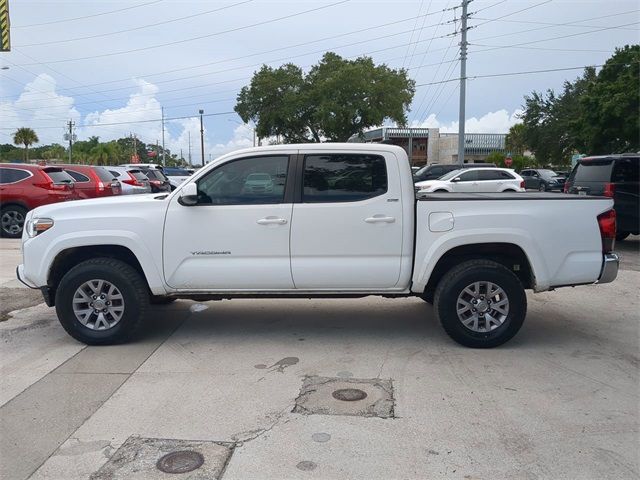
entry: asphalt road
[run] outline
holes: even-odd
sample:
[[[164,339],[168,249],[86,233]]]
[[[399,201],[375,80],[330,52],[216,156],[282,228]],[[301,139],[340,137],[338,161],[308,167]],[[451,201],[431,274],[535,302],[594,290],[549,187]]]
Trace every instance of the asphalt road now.
[[[113,347],[85,347],[67,336],[57,322],[54,313],[12,279],[20,251],[15,242],[0,240],[0,304],[13,310],[0,325],[0,479],[221,478],[225,479],[430,479],[437,478],[484,479],[634,479],[639,477],[639,409],[640,257],[637,238],[619,245],[623,269],[614,284],[563,289],[529,296],[529,315],[520,333],[504,347],[486,351],[466,349],[450,341],[434,319],[432,308],[419,299],[289,300],[237,300],[197,304],[187,300],[154,309],[146,335],[134,343]],[[191,468],[204,463],[190,474],[166,474],[157,468]]]

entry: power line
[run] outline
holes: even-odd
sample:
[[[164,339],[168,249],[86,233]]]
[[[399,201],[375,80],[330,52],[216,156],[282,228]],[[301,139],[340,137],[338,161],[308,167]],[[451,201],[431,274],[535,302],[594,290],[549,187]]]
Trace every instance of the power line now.
[[[48,25],[68,22],[86,19],[120,12],[138,8],[162,2],[163,0],[156,0],[153,1],[136,5],[119,9],[95,14],[83,16],[40,23],[24,25],[12,25],[12,28],[25,28]]]
[[[549,3],[554,0],[546,0],[544,1],[525,8],[506,14],[497,18],[488,20],[482,23],[476,25],[472,28],[476,28],[485,24],[500,20],[507,17],[526,11],[530,10]]]
[[[138,52],[185,43],[239,31],[276,22],[329,8],[349,2],[350,0],[340,0],[340,1],[291,14],[242,26],[185,39],[126,50],[75,58],[58,60],[52,60],[46,63],[63,63],[115,56]]]
[[[57,44],[104,37],[135,31],[172,23],[178,22],[183,20],[206,15],[228,9],[255,1],[253,0],[243,0],[243,1],[195,14],[154,23],[111,32],[67,39],[57,40],[51,40],[44,42],[20,45],[16,47],[30,47]]]

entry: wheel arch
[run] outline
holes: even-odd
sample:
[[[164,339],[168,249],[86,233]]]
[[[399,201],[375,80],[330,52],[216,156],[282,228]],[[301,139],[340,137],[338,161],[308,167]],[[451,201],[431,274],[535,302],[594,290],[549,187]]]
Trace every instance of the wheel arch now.
[[[520,280],[525,289],[535,289],[536,282],[535,273],[530,261],[524,250],[518,244],[505,242],[488,242],[486,243],[476,243],[457,246],[446,251],[437,261],[431,273],[422,294],[432,296],[438,284],[446,273],[457,265],[465,261],[477,259],[492,260],[503,265],[514,273]]]

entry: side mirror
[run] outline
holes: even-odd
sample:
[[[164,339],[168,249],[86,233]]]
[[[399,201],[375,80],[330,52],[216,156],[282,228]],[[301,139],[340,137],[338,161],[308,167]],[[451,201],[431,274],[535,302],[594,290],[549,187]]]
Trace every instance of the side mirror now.
[[[184,185],[183,185],[180,191],[178,200],[181,205],[188,206],[192,206],[197,205],[198,201],[197,192],[197,184],[194,182],[190,182]]]
[[[456,177],[450,181],[455,182],[460,182],[461,180],[461,178],[460,177]]]

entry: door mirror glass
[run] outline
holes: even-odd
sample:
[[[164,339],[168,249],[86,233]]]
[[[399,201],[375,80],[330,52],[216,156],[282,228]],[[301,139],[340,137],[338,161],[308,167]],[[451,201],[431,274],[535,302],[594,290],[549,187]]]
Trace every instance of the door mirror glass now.
[[[198,203],[197,190],[197,186],[195,182],[191,182],[184,185],[180,190],[179,203],[185,206],[193,206]]]
[[[461,181],[461,177],[456,177],[452,179],[451,182],[459,182]]]

